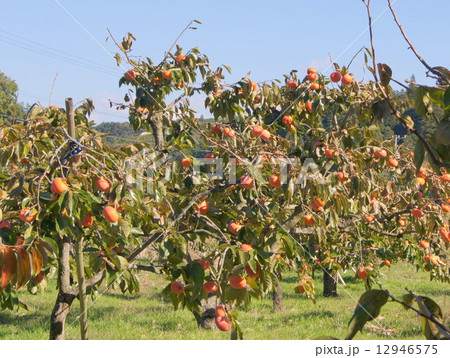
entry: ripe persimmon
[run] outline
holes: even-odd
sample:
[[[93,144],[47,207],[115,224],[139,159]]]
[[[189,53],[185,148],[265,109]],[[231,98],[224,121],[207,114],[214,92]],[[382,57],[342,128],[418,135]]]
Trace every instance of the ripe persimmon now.
[[[417,185],[422,186],[424,186],[426,184],[426,180],[425,179],[421,177],[417,177],[415,180]]]
[[[231,138],[233,138],[235,135],[235,131],[230,127],[225,127],[223,130],[223,134],[228,137]]]
[[[331,72],[330,78],[331,82],[337,83],[337,82],[341,81],[342,77],[341,73],[337,71],[336,71],[332,73]]]
[[[215,318],[215,323],[217,327],[220,331],[228,331],[232,328],[232,324],[229,318],[225,316],[219,316]]]
[[[108,222],[113,223],[117,222],[119,219],[120,218],[118,213],[117,213],[116,209],[110,206],[106,206],[103,210],[103,215]]]
[[[261,135],[259,136],[262,140],[266,140],[270,139],[271,135],[269,131],[264,129],[261,133]]]
[[[325,153],[325,156],[331,159],[335,158],[334,157],[335,150],[334,149],[328,148],[327,150],[326,148],[324,155]]]
[[[298,87],[298,83],[295,81],[291,81],[293,80],[287,82],[287,87],[290,89],[296,89]]]
[[[184,55],[179,55],[175,58],[175,62],[178,64],[182,62],[186,59],[186,56]]]
[[[306,77],[308,81],[312,82],[316,81],[318,77],[317,73],[309,73]]]
[[[215,124],[211,126],[211,129],[212,133],[216,134],[220,134],[221,132],[221,125],[219,124]]]
[[[340,182],[344,182],[348,180],[349,178],[349,177],[346,173],[342,172],[339,172],[337,173],[338,179]]]
[[[243,188],[246,189],[252,189],[254,186],[254,179],[251,177],[247,175],[245,175],[240,179],[240,183]]]
[[[413,208],[411,212],[413,216],[417,218],[421,218],[424,214],[422,210],[420,209],[415,208],[414,210]]]
[[[32,214],[34,210],[30,207],[25,207],[19,211],[19,219],[25,222],[29,223],[33,222],[36,218],[38,213]]]
[[[441,208],[443,211],[448,213],[449,211],[450,213],[450,205],[444,204],[443,205],[442,203]]]
[[[315,221],[312,215],[306,215],[305,214],[304,219],[305,224],[310,226],[314,225]]]
[[[310,89],[313,90],[317,91],[321,89],[321,87],[319,83],[315,82],[314,82],[310,84]]]
[[[247,244],[242,244],[240,247],[241,250],[245,252],[248,252],[254,249],[253,248],[251,245]]]
[[[218,289],[218,285],[213,281],[209,281],[203,284],[203,290],[207,293],[212,293],[217,291]]]
[[[222,317],[226,316],[226,307],[223,305],[218,305],[216,308],[215,313],[216,317]]]
[[[215,157],[216,156],[212,153],[207,153],[204,158],[205,163],[212,163]]]
[[[292,124],[293,123],[293,119],[292,116],[288,115],[284,115],[286,116],[283,116],[282,120],[283,124],[288,125]]]
[[[132,70],[128,70],[125,74],[126,78],[130,81],[133,81],[136,77],[136,73]]]
[[[209,210],[209,205],[206,201],[202,201],[201,203],[197,205],[197,212],[201,215],[205,215]]]
[[[53,193],[60,195],[65,191],[68,191],[69,189],[69,188],[65,180],[61,178],[55,178],[52,183],[50,188]]]
[[[109,181],[106,179],[102,177],[96,179],[95,184],[98,189],[103,192],[107,192],[111,189],[111,185]]]
[[[246,270],[247,275],[254,278],[258,277],[260,272],[259,265],[257,265],[256,270],[256,272],[252,270],[250,266],[247,264],[245,268]]]
[[[386,150],[385,149],[381,149],[379,150],[375,150],[374,153],[377,158],[386,158],[388,154]]]
[[[445,243],[449,243],[450,241],[450,233],[447,227],[441,227],[439,231],[441,236]]]
[[[166,70],[162,72],[163,79],[164,78],[170,80],[174,79],[173,78],[172,74],[170,70]]]
[[[252,91],[257,91],[258,87],[257,83],[253,81],[249,81],[247,84],[247,89],[250,93]]]
[[[228,226],[228,230],[233,234],[237,234],[237,233],[241,227],[241,225],[237,223],[233,222],[231,222]]]
[[[182,282],[178,281],[175,281],[171,283],[170,287],[172,292],[176,294],[182,294],[184,292],[185,288],[184,284]]]
[[[360,279],[366,280],[368,278],[368,274],[365,268],[363,267],[358,269],[357,274]]]
[[[342,77],[341,82],[344,86],[345,85],[351,84],[353,81],[353,76],[349,74],[346,74]]]
[[[281,186],[282,186],[280,177],[278,175],[274,175],[270,177],[268,181],[269,183],[270,184],[276,188],[281,188]]]
[[[210,265],[210,262],[206,260],[202,259],[198,260],[197,263],[201,265],[205,271],[206,270],[209,269]]]
[[[246,286],[247,285],[247,281],[242,276],[236,275],[232,275],[229,280],[230,286],[235,289],[244,289]]]
[[[318,204],[314,201],[311,201],[310,203],[310,207],[315,211],[321,211],[323,210],[323,206],[316,205]]]
[[[94,216],[90,214],[85,214],[82,221],[81,220],[81,225],[85,227],[89,227],[93,225],[94,220]]]
[[[185,168],[189,168],[191,165],[192,164],[190,158],[189,158],[186,157],[181,159],[181,165]]]
[[[255,137],[260,137],[262,133],[264,130],[264,128],[258,125],[257,125],[252,128],[251,135]]]
[[[0,221],[0,229],[3,228],[11,228],[11,225],[9,221],[5,219],[4,219]]]

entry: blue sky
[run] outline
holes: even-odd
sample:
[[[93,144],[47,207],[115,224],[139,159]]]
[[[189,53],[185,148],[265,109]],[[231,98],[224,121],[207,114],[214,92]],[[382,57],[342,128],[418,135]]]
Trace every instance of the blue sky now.
[[[200,19],[204,24],[184,34],[179,44],[186,49],[197,46],[209,57],[213,68],[223,64],[230,65],[234,73],[227,77],[227,82],[237,81],[251,70],[251,80],[260,81],[278,78],[294,69],[304,72],[310,65],[327,74],[331,73],[329,56],[342,65],[346,65],[360,48],[369,45],[366,12],[361,0],[231,1],[222,2],[202,1],[137,1],[57,0],[101,45],[100,46],[53,0],[23,0],[3,2],[1,6],[0,41],[1,51],[0,70],[18,82],[20,101],[31,103],[38,101],[48,106],[53,80],[58,72],[51,103],[63,106],[65,97],[73,97],[76,102],[88,97],[92,98],[97,109],[92,118],[96,121],[127,121],[127,113],[109,109],[108,100],[121,101],[125,90],[118,88],[118,81],[123,72],[105,51],[116,52],[113,43],[105,44],[108,27],[118,40],[129,31],[137,37],[134,54],[147,56],[158,62],[180,32],[193,19]],[[431,66],[450,66],[450,48],[446,45],[450,28],[447,16],[450,12],[449,0],[422,1],[393,0],[397,14],[408,35],[418,50]],[[372,9],[377,60],[390,65],[397,80],[402,80],[414,74],[419,82],[429,84],[434,83],[425,77],[425,69],[409,50],[393,20],[385,0],[372,0]],[[363,56],[359,55],[350,68],[357,79],[370,78],[363,67]],[[193,105],[201,114],[205,114],[201,98],[193,98]]]

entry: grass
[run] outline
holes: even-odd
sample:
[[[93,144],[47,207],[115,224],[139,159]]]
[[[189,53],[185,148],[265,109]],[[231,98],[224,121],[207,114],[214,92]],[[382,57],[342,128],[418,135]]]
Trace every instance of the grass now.
[[[174,311],[172,305],[159,293],[165,282],[163,278],[150,273],[141,274],[141,292],[136,295],[123,295],[119,292],[108,291],[88,310],[89,338],[102,340],[117,339],[141,339],[154,340],[187,339],[191,340],[204,339],[229,339],[228,333],[218,331],[199,330],[192,314],[185,310]],[[272,303],[269,297],[260,301],[253,301],[248,311],[239,310],[239,320],[244,326],[244,339],[311,339],[321,335],[329,335],[344,339],[348,321],[352,314],[356,303],[350,296],[357,298],[363,293],[364,287],[360,280],[355,281],[352,274],[348,274],[343,276],[347,284],[344,288],[338,287],[338,298],[323,298],[319,291],[316,304],[293,291],[296,281],[295,276],[287,276],[283,281],[284,300],[285,310],[280,313],[271,313]],[[29,311],[22,310],[18,312],[0,311],[0,339],[47,339],[49,330],[49,318],[56,295],[55,281],[50,281],[48,290],[43,294],[33,295],[23,292],[21,298],[29,306]],[[397,265],[383,270],[386,275],[383,284],[393,294],[398,297],[405,293],[404,286],[418,294],[431,296],[445,312],[447,325],[449,323],[448,302],[450,295],[450,286],[444,283],[430,282],[426,273],[416,272],[411,266]],[[419,319],[412,311],[405,311],[396,303],[388,302],[383,308],[377,320],[396,339],[424,339],[420,327]],[[389,339],[385,332],[374,322],[369,322],[363,330],[354,339]],[[67,320],[66,339],[79,339],[79,327],[76,319],[78,307],[75,301]],[[321,288],[320,278],[316,278],[318,287]]]

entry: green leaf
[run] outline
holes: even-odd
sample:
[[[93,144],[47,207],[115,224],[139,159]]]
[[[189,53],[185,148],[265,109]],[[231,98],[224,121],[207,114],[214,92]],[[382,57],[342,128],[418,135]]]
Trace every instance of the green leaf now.
[[[379,63],[377,65],[381,83],[384,87],[387,87],[389,83],[392,76],[392,70],[388,65]]]
[[[230,66],[226,65],[227,64],[223,64],[223,66],[231,75],[232,72]]]
[[[435,323],[432,322],[425,317],[421,317],[421,327],[423,332],[425,336],[428,340],[432,340],[439,339],[441,334]],[[431,314],[435,317],[438,322],[444,323],[443,314],[441,309],[439,305],[435,301],[428,297],[424,296],[418,296],[422,302],[426,307]],[[416,300],[418,308],[422,313],[427,314],[426,309]]]
[[[450,120],[446,119],[447,120],[441,120],[436,130],[435,135],[435,143],[436,149],[442,159],[446,162],[450,162]]]
[[[127,237],[130,235],[132,229],[132,225],[131,224],[128,220],[122,219],[120,219],[119,224],[119,226],[126,238]]]
[[[414,163],[417,169],[418,171],[422,165],[424,159],[425,153],[425,148],[423,144],[419,139],[416,143],[414,151]]]
[[[414,103],[416,111],[420,116],[427,117],[430,107],[430,103],[431,101],[429,93],[428,88],[424,87],[419,87],[415,90],[414,97]]]
[[[203,268],[200,264],[196,262],[196,263],[193,264],[191,269],[190,272],[192,278],[196,286],[202,286],[204,281],[205,272]]]
[[[441,89],[433,87],[428,87],[428,90],[431,101],[435,103],[441,107],[443,107],[444,103],[444,98],[445,92]]]
[[[385,291],[381,290],[372,289],[367,291],[361,296],[355,309],[354,313],[349,322],[348,327],[347,334],[345,340],[351,340],[355,336],[357,332],[361,330],[367,322],[372,320],[376,318],[379,314],[383,305],[386,304],[389,297]]]
[[[445,92],[444,97],[444,107],[446,107],[450,106],[450,87],[448,87]]]

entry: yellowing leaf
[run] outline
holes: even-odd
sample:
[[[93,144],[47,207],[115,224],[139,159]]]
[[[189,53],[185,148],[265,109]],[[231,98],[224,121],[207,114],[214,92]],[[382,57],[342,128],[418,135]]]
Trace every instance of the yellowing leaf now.
[[[257,290],[259,288],[257,284],[253,278],[251,277],[247,277],[245,278],[247,282],[252,289]]]
[[[367,322],[372,320],[376,318],[379,314],[383,305],[387,302],[389,296],[385,291],[381,290],[372,289],[367,291],[361,296],[355,309],[354,313],[349,322],[347,333],[346,340],[351,340],[355,336],[357,332],[361,330]]]

